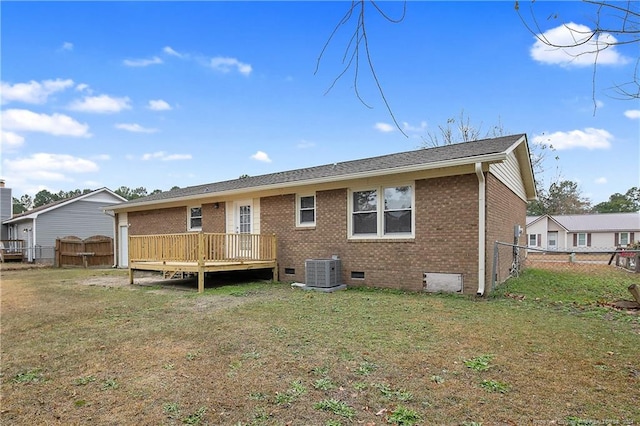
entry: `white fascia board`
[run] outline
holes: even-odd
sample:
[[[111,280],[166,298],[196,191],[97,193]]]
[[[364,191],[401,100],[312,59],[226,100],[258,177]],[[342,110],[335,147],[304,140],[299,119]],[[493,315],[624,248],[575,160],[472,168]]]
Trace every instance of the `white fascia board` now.
[[[135,210],[142,207],[165,204],[180,201],[186,201],[197,200],[211,196],[220,197],[240,195],[246,193],[265,191],[328,183],[389,175],[415,172],[441,168],[445,168],[468,165],[473,165],[478,162],[487,163],[500,162],[506,160],[507,156],[506,150],[502,152],[472,157],[467,157],[426,164],[419,164],[408,166],[355,173],[311,179],[303,179],[298,181],[259,186],[254,186],[231,190],[209,193],[202,193],[189,196],[164,199],[150,201],[128,206],[119,205],[115,205],[107,209],[117,212],[122,211]]]

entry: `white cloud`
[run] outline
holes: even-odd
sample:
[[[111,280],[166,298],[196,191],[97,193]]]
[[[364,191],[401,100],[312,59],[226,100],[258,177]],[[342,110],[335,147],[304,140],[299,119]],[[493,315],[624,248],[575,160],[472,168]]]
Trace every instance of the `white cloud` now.
[[[564,150],[576,148],[585,148],[590,150],[597,149],[607,149],[611,147],[611,141],[615,138],[609,132],[603,129],[587,128],[583,130],[575,130],[567,132],[557,132],[547,135],[538,135],[533,138],[533,142],[537,144],[549,144],[558,150]]]
[[[599,37],[588,40],[592,35],[592,30],[584,25],[569,22],[537,35],[536,40],[530,50],[531,57],[536,61],[548,64],[559,65],[565,67],[577,67],[592,66],[596,60],[599,65],[615,65],[628,63],[629,59],[620,54],[614,45],[617,41],[613,35],[606,33],[600,34]],[[544,40],[558,47],[551,47],[544,43],[540,39]]]
[[[4,162],[5,168],[10,173],[27,174],[31,180],[37,180],[41,178],[44,180],[64,180],[64,173],[82,173],[95,172],[99,170],[98,166],[95,162],[65,154],[39,153],[35,153],[28,157],[15,159]]]
[[[120,124],[115,124],[115,127],[119,129],[128,131],[136,133],[154,133],[158,131],[158,129],[150,128],[146,128],[136,123],[118,123]]]
[[[128,97],[117,98],[106,95],[101,95],[97,96],[87,96],[80,100],[76,100],[69,105],[69,109],[76,111],[79,111],[93,113],[115,113],[125,109],[131,109],[130,100]]]
[[[71,79],[62,80],[61,78],[55,80],[46,80],[39,82],[32,80],[27,83],[17,83],[13,85],[4,82],[0,82],[1,103],[4,104],[13,101],[35,104],[41,104],[45,103],[50,95],[57,92],[62,91],[74,85]]]
[[[20,146],[24,143],[24,137],[21,136],[15,133],[2,130],[0,130],[0,146],[4,152],[11,149],[16,148]]]
[[[606,184],[607,182],[607,178],[605,177],[600,177],[596,179],[595,178],[594,183],[599,184]]]
[[[640,110],[628,110],[624,112],[625,117],[626,117],[633,120],[634,119],[640,119]]]
[[[406,132],[421,133],[425,131],[427,127],[427,122],[425,121],[421,121],[419,126],[415,126],[411,125],[407,122],[403,122],[403,130]]]
[[[75,90],[78,91],[82,92],[83,91],[91,92],[90,88],[89,90],[89,85],[84,83],[81,83],[76,86]]]
[[[229,73],[234,69],[244,75],[249,75],[252,71],[252,65],[244,63],[235,58],[227,57],[215,57],[211,59],[209,64],[211,68],[217,71],[224,73]]]
[[[374,126],[375,129],[381,132],[386,133],[394,131],[395,127],[390,124],[381,122],[377,122]]]
[[[187,160],[192,159],[192,154],[168,154],[163,151],[153,153],[147,153],[142,156],[142,160],[153,160],[168,161],[183,160]]]
[[[51,115],[35,113],[31,111],[22,109],[10,109],[0,112],[0,114],[3,130],[8,130],[46,133],[58,136],[90,137],[89,128],[88,124],[81,124],[69,116],[57,113]]]
[[[73,43],[69,42],[64,42],[61,47],[61,50],[70,51],[72,51],[74,47]]]
[[[314,147],[316,144],[313,142],[308,141],[304,140],[301,140],[296,146],[296,148],[301,149],[306,149]]]
[[[181,58],[185,56],[184,55],[178,52],[169,46],[165,46],[163,49],[163,51],[164,53],[169,55],[174,56]]]
[[[266,153],[262,151],[257,151],[256,153],[251,156],[251,158],[258,161],[270,163],[272,161]]]
[[[153,58],[149,59],[127,59],[123,60],[123,64],[130,67],[144,67],[152,65],[161,64],[163,63],[163,61],[160,57],[154,56]]]
[[[157,99],[159,100],[150,100],[147,107],[148,109],[157,111],[170,110],[172,109],[171,105],[165,101],[161,99]]]

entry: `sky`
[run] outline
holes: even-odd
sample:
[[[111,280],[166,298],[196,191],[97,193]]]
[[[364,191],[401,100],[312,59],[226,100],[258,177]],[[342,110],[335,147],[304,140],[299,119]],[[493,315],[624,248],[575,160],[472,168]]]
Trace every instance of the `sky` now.
[[[354,51],[350,40],[356,28],[358,13],[339,26],[352,2],[216,2],[1,2],[0,7],[0,73],[1,177],[17,198],[45,189],[52,192],[102,188],[144,187],[150,192],[227,180],[418,149],[451,120],[463,116],[485,136],[497,125],[504,134],[526,133],[532,152],[540,152],[540,142],[552,145],[536,178],[546,187],[555,179],[572,179],[593,204],[607,200],[611,194],[640,185],[640,101],[623,99],[611,88],[631,80],[639,55],[638,45],[615,46],[600,52],[594,75],[592,45],[579,50],[553,49],[541,44],[522,22],[511,1],[487,2],[407,2],[405,18],[398,24],[385,20],[370,2],[365,7],[366,40],[381,95],[361,44],[358,57],[348,65]],[[535,32],[561,44],[570,37],[567,26],[583,32],[593,28],[596,8],[580,2],[535,2],[520,2],[520,13],[530,25],[534,15],[540,27]],[[391,19],[402,17],[404,2],[380,2],[379,7]],[[610,42],[617,36],[604,36]]]

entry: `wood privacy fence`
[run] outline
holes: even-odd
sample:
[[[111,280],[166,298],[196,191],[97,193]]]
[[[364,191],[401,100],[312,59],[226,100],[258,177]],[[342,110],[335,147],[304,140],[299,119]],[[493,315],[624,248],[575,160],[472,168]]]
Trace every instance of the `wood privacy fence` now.
[[[114,263],[114,243],[113,238],[100,235],[96,235],[83,240],[74,236],[69,236],[62,238],[56,240],[55,253],[55,265],[58,267],[70,266],[85,267],[97,267],[112,266]]]

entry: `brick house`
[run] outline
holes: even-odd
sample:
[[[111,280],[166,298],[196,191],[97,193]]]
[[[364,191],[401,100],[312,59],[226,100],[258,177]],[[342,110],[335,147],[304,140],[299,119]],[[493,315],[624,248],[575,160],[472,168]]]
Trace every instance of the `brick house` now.
[[[450,290],[482,295],[489,289],[491,281],[492,247],[494,241],[513,242],[514,226],[526,227],[526,202],[537,197],[526,135],[515,135],[413,151],[189,187],[160,193],[114,206],[117,231],[118,261],[120,267],[128,266],[130,237],[171,234],[210,233],[275,235],[277,242],[277,265],[274,270],[281,281],[305,282],[305,260],[336,258],[341,260],[340,281],[349,286],[368,286],[421,291],[437,290],[438,282],[454,283]]]

